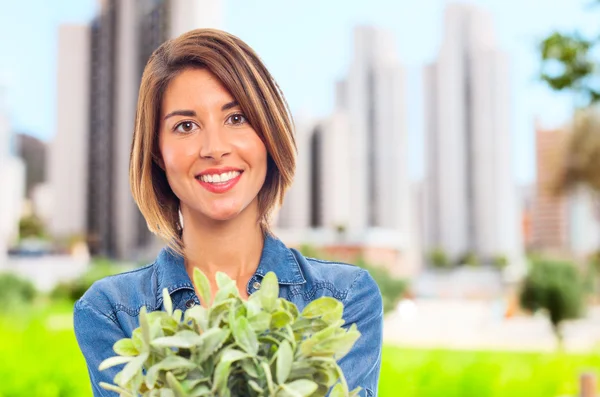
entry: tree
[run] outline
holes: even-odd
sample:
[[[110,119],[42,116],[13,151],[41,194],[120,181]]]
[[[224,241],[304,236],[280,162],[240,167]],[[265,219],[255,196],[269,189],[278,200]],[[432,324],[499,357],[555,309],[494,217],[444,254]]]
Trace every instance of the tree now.
[[[568,92],[573,96],[575,110],[573,128],[562,171],[557,177],[555,189],[555,193],[567,193],[576,187],[583,186],[592,194],[598,221],[600,221],[600,162],[600,82],[598,78],[600,71],[600,60],[597,56],[600,45],[600,36],[593,38],[587,38],[577,32],[570,33],[554,32],[540,42],[541,70],[540,77],[552,90]],[[595,0],[591,5],[600,5],[600,0]]]
[[[439,248],[435,248],[427,255],[429,263],[435,268],[439,269],[443,269],[450,268],[452,264],[446,253],[443,249]]]
[[[584,297],[581,278],[576,268],[571,263],[555,261],[540,260],[533,262],[529,272],[523,282],[519,295],[521,306],[532,313],[543,311],[548,317],[557,340],[557,346],[562,349],[563,341],[563,334],[562,325],[566,320],[579,318],[583,313]]]

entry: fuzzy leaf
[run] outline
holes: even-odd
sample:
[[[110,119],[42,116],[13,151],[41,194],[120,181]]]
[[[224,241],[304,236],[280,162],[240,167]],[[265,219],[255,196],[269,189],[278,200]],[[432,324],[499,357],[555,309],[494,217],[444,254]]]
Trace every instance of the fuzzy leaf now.
[[[221,361],[217,366],[214,372],[213,385],[213,392],[215,392],[220,396],[225,394],[228,389],[227,384],[229,378],[232,361]]]
[[[206,275],[198,268],[194,268],[193,275],[193,280],[196,290],[200,296],[199,297],[202,304],[206,307],[210,306],[211,304],[212,291],[211,290],[210,283]]]
[[[135,347],[132,339],[128,338],[125,338],[118,341],[113,345],[113,349],[115,353],[121,356],[135,356],[140,353]]]
[[[172,390],[173,390],[175,397],[187,397],[187,393],[186,392],[179,381],[175,377],[172,372],[167,372],[166,375],[166,379],[167,383]]]
[[[208,328],[208,310],[202,306],[197,305],[185,311],[184,318],[184,322],[194,321],[202,331],[206,331]]]
[[[150,330],[150,326],[147,315],[147,310],[145,306],[140,309],[139,318],[140,326],[142,334],[142,338],[144,345],[146,351],[149,348],[151,340]]]
[[[293,359],[294,358],[292,348],[288,341],[284,341],[279,345],[279,349],[277,353],[276,367],[276,371],[277,381],[280,385],[284,384],[288,378],[292,367]]]
[[[305,397],[309,396],[317,390],[318,386],[315,382],[305,379],[299,379],[301,380],[296,380],[287,384],[281,385],[281,391],[277,393],[277,397]]]
[[[115,356],[105,359],[99,366],[99,371],[102,371],[117,365],[124,364],[130,362],[134,357],[129,356],[123,357],[119,356]]]
[[[285,311],[278,311],[274,313],[273,313],[270,325],[271,328],[276,328],[274,329],[282,328],[291,323],[293,320],[292,316],[289,313]]]
[[[305,318],[321,318],[328,323],[334,322],[342,318],[343,310],[343,304],[338,300],[331,297],[320,297],[307,305],[300,315]]]
[[[254,294],[257,294],[264,310],[268,312],[272,312],[276,308],[276,303],[279,293],[279,286],[277,278],[274,272],[269,272],[263,277],[260,290]]]
[[[258,349],[258,341],[256,335],[250,326],[248,321],[245,317],[241,317],[236,320],[235,326],[234,324],[232,330],[234,338],[237,344],[245,351],[253,356],[257,355]]]
[[[175,309],[173,313],[172,318],[176,323],[180,323],[183,315],[183,312],[180,310],[182,309]]]
[[[223,272],[216,272],[216,281],[219,288],[215,296],[215,304],[222,302],[230,298],[235,297],[239,298],[239,291],[236,284],[234,280],[233,280]]]
[[[252,329],[258,332],[262,332],[270,328],[272,315],[266,312],[260,312],[258,314],[248,318],[249,323]]]
[[[250,387],[251,388],[258,393],[260,394],[258,395],[263,395],[264,393],[264,389],[260,387],[260,385],[253,380],[251,378],[248,382],[248,384]]]
[[[260,364],[264,372],[267,381],[267,385],[270,393],[270,395],[274,394],[274,387],[273,380],[270,367],[269,367],[268,363],[264,361]]]
[[[166,358],[159,362],[155,364],[147,371],[146,378],[146,385],[149,389],[155,384],[158,378],[158,375],[161,370],[170,371],[180,369],[184,369],[189,370],[197,367],[197,365],[191,361],[182,357],[178,356],[167,356]]]
[[[200,336],[201,342],[201,347],[198,351],[194,361],[201,365],[209,357],[217,351],[223,344],[230,335],[230,330],[226,329],[212,328],[205,332]]]
[[[99,386],[106,390],[111,391],[117,392],[120,396],[129,397],[133,397],[133,394],[122,388],[114,385],[103,382],[99,382]]]
[[[347,395],[344,391],[344,389],[341,383],[337,383],[332,389],[330,395],[328,396],[333,397],[346,397]]]
[[[175,395],[173,391],[169,388],[163,388],[161,389],[160,390],[160,397],[175,397]]]
[[[253,360],[249,359],[245,359],[241,363],[242,368],[246,374],[253,378],[258,378],[259,376],[256,366]]]
[[[142,371],[143,366],[145,362],[149,356],[149,352],[145,352],[132,359],[123,369],[121,376],[121,385],[125,385],[129,383],[137,373]]]
[[[163,288],[162,294],[163,300],[163,305],[165,309],[165,310],[169,316],[172,316],[173,312],[173,306],[171,298],[167,288]]]
[[[231,348],[233,349],[228,349],[223,352],[220,358],[221,362],[227,361],[232,363],[239,360],[246,358],[250,357],[249,356],[248,354],[236,349]]]
[[[173,347],[189,349],[202,343],[202,339],[201,336],[194,332],[189,330],[183,330],[172,336],[161,337],[154,340],[151,344],[152,346],[162,348],[169,348]]]

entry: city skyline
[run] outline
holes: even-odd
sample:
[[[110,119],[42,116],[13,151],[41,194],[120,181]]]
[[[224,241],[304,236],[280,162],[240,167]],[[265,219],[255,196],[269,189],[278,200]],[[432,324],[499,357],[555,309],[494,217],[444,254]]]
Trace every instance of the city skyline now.
[[[444,20],[444,39],[437,60],[425,68],[424,88],[426,100],[426,157],[424,242],[426,252],[442,249],[452,261],[470,254],[486,262],[502,256],[511,262],[520,260],[523,252],[520,230],[520,212],[517,200],[517,188],[512,174],[510,120],[511,119],[509,75],[509,57],[497,43],[493,20],[490,14],[481,8],[471,5],[456,4],[447,7]]]
[[[411,5],[379,0],[368,6],[361,4],[338,4],[334,1],[319,6],[320,14],[310,13],[311,1],[288,10],[270,0],[252,5],[236,0],[228,0],[223,14],[224,28],[248,41],[264,59],[285,93],[295,114],[311,113],[317,118],[333,111],[335,99],[330,85],[343,75],[350,61],[351,50],[346,39],[355,25],[365,23],[392,29],[400,59],[407,67],[408,137],[410,173],[412,179],[422,179],[424,168],[421,110],[422,94],[418,88],[421,66],[432,60],[438,49],[444,1]],[[491,0],[474,0],[469,2],[482,5],[492,12],[497,26],[499,44],[511,54],[511,85],[514,89],[511,104],[515,115],[512,125],[515,172],[519,183],[532,183],[534,174],[534,117],[540,115],[545,125],[556,126],[567,120],[571,102],[564,96],[552,94],[535,80],[536,69],[535,42],[556,27],[571,30],[575,27],[589,33],[595,33],[595,15],[586,15],[584,5],[565,0],[558,0],[550,10],[538,0],[530,0],[519,5],[519,13],[515,14],[510,4]],[[11,3],[5,10],[6,22],[0,15],[0,34],[19,38],[0,43],[0,53],[17,55],[1,61],[0,78],[10,83],[13,128],[19,132],[26,131],[47,140],[55,134],[53,80],[56,74],[56,31],[59,21],[86,22],[94,16],[95,1],[62,0],[55,8],[43,4],[38,0]],[[30,31],[13,24],[19,18],[9,18],[30,9],[37,9],[30,17],[36,29]],[[286,21],[287,12],[293,13],[299,21],[314,17],[310,31],[305,31]],[[46,64],[43,70],[33,73],[32,65]],[[282,58],[282,39],[286,40],[283,49],[287,55]],[[34,115],[30,110],[33,105],[37,109]],[[306,104],[313,108],[303,110]]]

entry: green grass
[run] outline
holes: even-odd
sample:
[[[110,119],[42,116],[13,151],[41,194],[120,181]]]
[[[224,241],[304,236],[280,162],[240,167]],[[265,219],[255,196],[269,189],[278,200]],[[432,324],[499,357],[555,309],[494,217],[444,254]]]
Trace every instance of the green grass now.
[[[72,306],[67,304],[57,304],[50,307],[31,309],[16,315],[0,315],[0,397],[20,397],[24,396],[47,397],[76,397],[91,396],[91,390],[87,371],[84,360],[78,348],[72,328]]]
[[[577,395],[577,380],[581,371],[590,369],[600,375],[600,354],[578,355],[502,352],[433,350],[398,348],[387,345],[384,349],[379,393],[381,397],[550,397]],[[73,334],[71,318],[72,304],[54,304],[27,311],[21,311],[19,315],[0,315],[0,397],[81,397],[92,396],[86,367]]]
[[[391,347],[384,347],[379,395],[383,397],[508,397],[541,397],[578,396],[578,377],[581,371],[591,370],[600,376],[600,354],[576,355],[511,352],[460,351],[411,349]]]

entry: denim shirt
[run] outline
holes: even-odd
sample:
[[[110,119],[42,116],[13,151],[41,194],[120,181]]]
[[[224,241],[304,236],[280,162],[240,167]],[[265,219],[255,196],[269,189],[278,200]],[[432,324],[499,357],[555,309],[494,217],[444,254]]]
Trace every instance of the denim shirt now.
[[[247,284],[247,291],[250,295],[259,288],[263,276],[271,271],[275,272],[279,281],[279,296],[293,302],[300,311],[310,302],[322,296],[331,296],[344,303],[344,328],[356,323],[361,335],[349,353],[339,361],[351,390],[358,386],[363,388],[360,396],[376,396],[381,362],[383,307],[379,288],[367,271],[355,266],[307,258],[294,249],[289,249],[277,238],[267,234],[258,268]],[[74,326],[78,343],[87,363],[94,396],[117,396],[114,392],[106,391],[99,386],[100,382],[113,383],[114,376],[122,369],[122,365],[101,371],[97,368],[104,359],[116,355],[112,348],[115,342],[125,337],[130,338],[134,329],[139,326],[139,315],[141,307],[145,306],[149,311],[164,310],[162,295],[163,288],[167,288],[173,302],[173,307],[184,311],[200,303],[184,265],[184,259],[165,247],[153,264],[131,271],[99,280],[76,302],[74,312]]]

